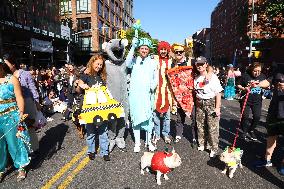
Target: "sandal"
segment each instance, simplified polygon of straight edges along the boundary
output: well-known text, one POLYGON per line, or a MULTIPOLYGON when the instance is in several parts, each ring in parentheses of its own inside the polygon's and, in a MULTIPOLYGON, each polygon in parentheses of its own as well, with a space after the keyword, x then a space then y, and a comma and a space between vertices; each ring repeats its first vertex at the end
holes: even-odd
POLYGON ((4 172, 0 172, 0 183, 3 181, 4 177, 4 172))
POLYGON ((25 179, 26 177, 26 171, 22 168, 21 167, 18 171, 17 181, 19 182, 25 179))

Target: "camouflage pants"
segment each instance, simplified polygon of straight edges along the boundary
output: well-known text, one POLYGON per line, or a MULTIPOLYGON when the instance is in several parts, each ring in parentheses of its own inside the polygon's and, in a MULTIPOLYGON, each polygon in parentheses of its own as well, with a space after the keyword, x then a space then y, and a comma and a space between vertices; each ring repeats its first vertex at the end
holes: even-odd
POLYGON ((215 111, 215 98, 214 98, 206 100, 207 99, 197 99, 196 106, 196 120, 198 135, 198 141, 200 146, 204 146, 208 148, 208 144, 210 146, 212 150, 216 151, 218 150, 219 136, 219 117, 212 115, 215 111))

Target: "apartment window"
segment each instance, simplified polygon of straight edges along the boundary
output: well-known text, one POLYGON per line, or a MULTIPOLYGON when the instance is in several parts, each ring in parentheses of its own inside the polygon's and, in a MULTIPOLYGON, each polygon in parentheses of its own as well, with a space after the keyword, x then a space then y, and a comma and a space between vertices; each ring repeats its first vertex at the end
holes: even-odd
POLYGON ((117 15, 116 14, 115 21, 115 26, 119 26, 119 19, 117 15))
POLYGON ((82 51, 90 51, 92 47, 92 41, 91 36, 87 36, 89 37, 80 37, 78 42, 79 46, 82 51))
POLYGON ((109 20, 109 8, 107 7, 105 7, 104 14, 104 18, 107 20, 109 20))
POLYGON ((91 0, 77 0, 77 14, 80 13, 91 13, 91 0))
POLYGON ((104 37, 103 36, 99 36, 99 45, 100 49, 102 49, 102 45, 104 42, 104 37))
POLYGON ((110 34, 110 29, 109 31, 110 28, 110 24, 109 26, 108 23, 104 29, 104 34, 108 39, 110 34))
POLYGON ((103 5, 101 1, 98 1, 98 15, 102 17, 103 17, 103 5))
POLYGON ((111 0, 111 4, 110 5, 111 11, 115 11, 115 9, 114 0, 111 0))
POLYGON ((103 34, 103 28, 102 27, 104 26, 104 22, 103 21, 99 19, 98 25, 98 29, 100 34, 103 34))
POLYGON ((71 0, 67 0, 69 1, 61 1, 60 6, 61 4, 61 10, 60 11, 61 15, 69 14, 73 13, 72 12, 71 0))
POLYGON ((114 13, 112 11, 110 14, 110 21, 113 26, 114 23, 114 13))
POLYGON ((77 19, 77 29, 78 31, 87 30, 91 29, 91 18, 79 18, 81 19, 77 19))

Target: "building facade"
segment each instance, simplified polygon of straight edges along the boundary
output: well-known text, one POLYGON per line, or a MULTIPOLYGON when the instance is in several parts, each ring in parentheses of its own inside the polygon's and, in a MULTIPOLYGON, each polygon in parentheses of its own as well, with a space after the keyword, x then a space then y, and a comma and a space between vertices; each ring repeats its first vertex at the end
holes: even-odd
POLYGON ((210 44, 211 46, 210 41, 211 34, 210 36, 211 30, 210 28, 204 28, 200 31, 198 31, 192 35, 193 41, 193 53, 195 57, 202 56, 206 57, 206 58, 210 63, 211 59, 211 54, 210 49, 211 51, 210 44))
POLYGON ((69 22, 69 24, 75 32, 74 35, 75 40, 78 44, 77 58, 82 59, 79 61, 87 61, 91 54, 100 50, 102 43, 116 37, 116 31, 120 29, 126 29, 132 26, 133 20, 133 0, 68 0, 61 3, 61 17, 62 21, 69 22))
MULTIPOLYGON (((279 51, 283 51, 283 28, 275 32, 274 26, 266 27, 272 22, 267 17, 265 10, 267 6, 265 3, 270 3, 266 0, 221 0, 214 10, 211 15, 211 58, 214 64, 223 66, 233 62, 234 59, 240 67, 245 67, 249 62, 258 61, 268 65, 273 62, 284 63, 284 55, 279 51), (252 43, 252 54, 250 54, 250 43, 252 43)), ((283 19, 282 15, 276 15, 273 19, 276 19, 280 24, 283 19)))
POLYGON ((40 67, 44 67, 59 64, 64 64, 66 61, 66 51, 67 45, 70 41, 70 29, 61 25, 59 11, 59 0, 26 0, 19 3, 15 0, 2 0, 0 8, 0 53, 11 53, 15 56, 17 63, 21 62, 30 65, 37 65, 40 67))

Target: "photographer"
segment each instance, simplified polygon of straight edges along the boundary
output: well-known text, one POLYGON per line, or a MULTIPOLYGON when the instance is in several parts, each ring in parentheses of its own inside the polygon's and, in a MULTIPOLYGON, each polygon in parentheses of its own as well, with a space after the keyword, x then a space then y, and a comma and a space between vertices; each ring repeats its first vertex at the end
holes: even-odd
POLYGON ((250 139, 254 141, 258 140, 254 132, 254 131, 258 124, 260 120, 262 105, 262 89, 265 88, 269 87, 269 83, 266 79, 265 75, 261 73, 262 68, 260 64, 261 63, 255 62, 248 67, 247 73, 243 74, 237 87, 242 91, 241 96, 243 97, 240 101, 241 110, 243 106, 244 105, 246 93, 250 93, 247 95, 249 95, 247 101, 245 105, 245 108, 243 113, 241 127, 242 125, 243 133, 242 138, 246 140, 250 139), (251 124, 250 125, 249 118, 250 108, 251 110, 253 115, 253 119, 251 124))

